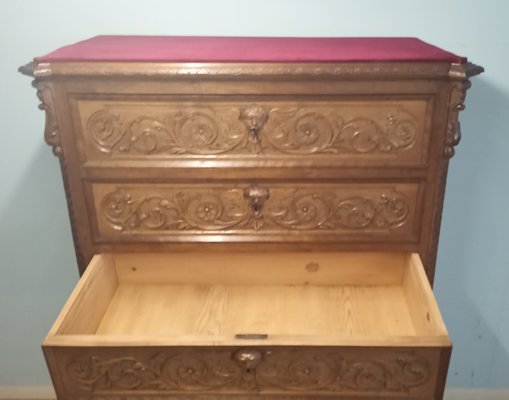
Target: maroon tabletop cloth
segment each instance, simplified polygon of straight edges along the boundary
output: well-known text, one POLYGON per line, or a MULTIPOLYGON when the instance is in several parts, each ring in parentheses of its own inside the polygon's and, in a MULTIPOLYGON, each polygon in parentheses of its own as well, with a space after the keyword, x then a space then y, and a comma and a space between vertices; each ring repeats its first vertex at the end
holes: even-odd
POLYGON ((299 38, 277 37, 207 37, 185 36, 97 36, 90 39, 60 48, 46 55, 34 58, 38 62, 70 62, 74 61, 85 62, 90 61, 119 62, 296 62, 435 62, 464 63, 466 59, 426 43, 416 38, 299 38))

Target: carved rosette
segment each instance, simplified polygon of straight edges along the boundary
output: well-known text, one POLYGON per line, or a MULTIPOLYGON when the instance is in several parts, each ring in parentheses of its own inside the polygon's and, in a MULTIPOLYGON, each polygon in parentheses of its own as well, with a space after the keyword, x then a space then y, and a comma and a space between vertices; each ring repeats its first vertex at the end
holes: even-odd
POLYGON ((407 393, 428 383, 433 376, 429 360, 410 351, 380 354, 369 357, 333 349, 318 348, 314 349, 242 349, 238 350, 222 349, 206 349, 159 352, 149 356, 135 356, 113 357, 87 355, 69 359, 65 366, 66 386, 83 393, 102 393, 107 394, 124 391, 148 393, 159 391, 190 393, 275 393, 337 394, 354 392, 365 393, 407 393), (238 357, 250 356, 245 360, 238 357))
POLYGON ((207 156, 230 154, 249 154, 253 153, 306 155, 317 154, 339 154, 398 153, 410 149, 415 143, 420 127, 418 121, 409 111, 397 106, 389 107, 383 116, 364 115, 361 109, 347 112, 350 116, 346 117, 338 106, 316 107, 306 106, 298 107, 279 107, 267 109, 253 103, 245 107, 234 106, 224 107, 190 106, 186 108, 168 105, 171 110, 158 113, 138 114, 112 105, 101 108, 88 117, 85 129, 85 139, 91 141, 94 147, 107 157, 132 156, 145 154, 207 156))
POLYGON ((459 119, 459 112, 465 109, 466 92, 470 87, 472 83, 468 80, 454 82, 452 85, 451 91, 449 115, 445 140, 444 155, 447 159, 453 157, 455 153, 454 147, 459 144, 461 137, 461 131, 459 119))
POLYGON ((345 193, 341 188, 332 188, 328 187, 295 189, 283 187, 267 188, 259 187, 211 189, 181 188, 163 188, 147 190, 143 188, 131 187, 120 187, 102 197, 100 205, 101 214, 110 227, 125 233, 149 231, 199 231, 203 232, 257 230, 265 231, 286 230, 390 230, 399 228, 406 223, 411 210, 409 199, 403 194, 391 188, 385 189, 374 189, 358 195, 345 193))
POLYGON ((45 112, 45 119, 44 138, 47 144, 52 147, 53 153, 58 157, 62 157, 62 150, 59 133, 59 129, 57 124, 55 112, 54 97, 52 87, 44 83, 36 83, 34 84, 37 89, 37 96, 41 103, 40 103, 38 107, 45 112))

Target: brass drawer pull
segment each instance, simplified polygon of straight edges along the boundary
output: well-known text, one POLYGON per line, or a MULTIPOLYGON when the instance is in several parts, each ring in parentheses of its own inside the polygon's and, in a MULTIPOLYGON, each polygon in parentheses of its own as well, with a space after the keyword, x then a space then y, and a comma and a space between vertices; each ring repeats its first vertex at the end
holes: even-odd
POLYGON ((235 361, 245 372, 250 373, 254 372, 263 359, 263 355, 260 351, 251 349, 242 349, 237 351, 233 354, 233 358, 235 361))
POLYGON ((257 144, 261 142, 260 132, 262 128, 268 120, 268 112, 259 106, 254 104, 252 104, 241 110, 239 118, 246 126, 248 130, 248 142, 252 144, 257 144))
POLYGON ((268 200, 269 196, 269 191, 267 188, 255 186, 245 188, 244 193, 244 197, 249 201, 249 205, 251 214, 255 217, 259 217, 262 215, 264 203, 268 200))

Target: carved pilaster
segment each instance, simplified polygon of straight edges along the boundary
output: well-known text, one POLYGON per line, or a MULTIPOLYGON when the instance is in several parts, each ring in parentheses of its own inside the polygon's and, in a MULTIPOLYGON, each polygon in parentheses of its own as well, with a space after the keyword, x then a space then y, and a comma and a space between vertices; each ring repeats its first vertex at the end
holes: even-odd
MULTIPOLYGON (((36 79, 32 81, 32 85, 37 91, 37 96, 40 101, 39 108, 45 112, 45 119, 44 138, 46 143, 51 146, 53 152, 59 159, 66 199, 68 207, 70 223, 71 227, 76 257, 79 268, 80 274, 83 272, 89 260, 85 257, 79 236, 78 225, 76 219, 76 211, 72 199, 67 163, 64 156, 60 136, 60 129, 57 122, 55 111, 55 95, 53 86, 49 83, 36 79)), ((31 62, 23 66, 19 67, 18 71, 25 75, 35 77, 38 66, 35 62, 31 62)))
POLYGON ((429 280, 433 284, 437 256, 445 193, 449 162, 450 158, 454 156, 455 152, 455 146, 459 144, 461 137, 459 114, 465 107, 466 92, 471 86, 470 77, 481 73, 485 70, 481 67, 469 63, 467 64, 453 64, 449 72, 449 76, 452 81, 450 86, 449 107, 445 137, 443 156, 437 181, 437 187, 435 203, 436 204, 431 238, 428 253, 425 257, 425 263, 429 280))

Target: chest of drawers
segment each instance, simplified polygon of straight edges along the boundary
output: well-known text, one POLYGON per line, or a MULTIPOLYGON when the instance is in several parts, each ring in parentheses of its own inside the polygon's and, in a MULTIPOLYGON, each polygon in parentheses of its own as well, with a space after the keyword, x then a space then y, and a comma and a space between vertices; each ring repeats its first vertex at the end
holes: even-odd
POLYGON ((459 57, 414 39, 353 39, 98 37, 60 49, 21 68, 21 72, 31 75, 46 116, 45 139, 60 160, 79 268, 83 275, 44 342, 43 347, 58 399, 243 398, 441 399, 452 345, 431 290, 448 164, 460 137, 458 114, 463 108, 470 77, 483 70, 459 57))

